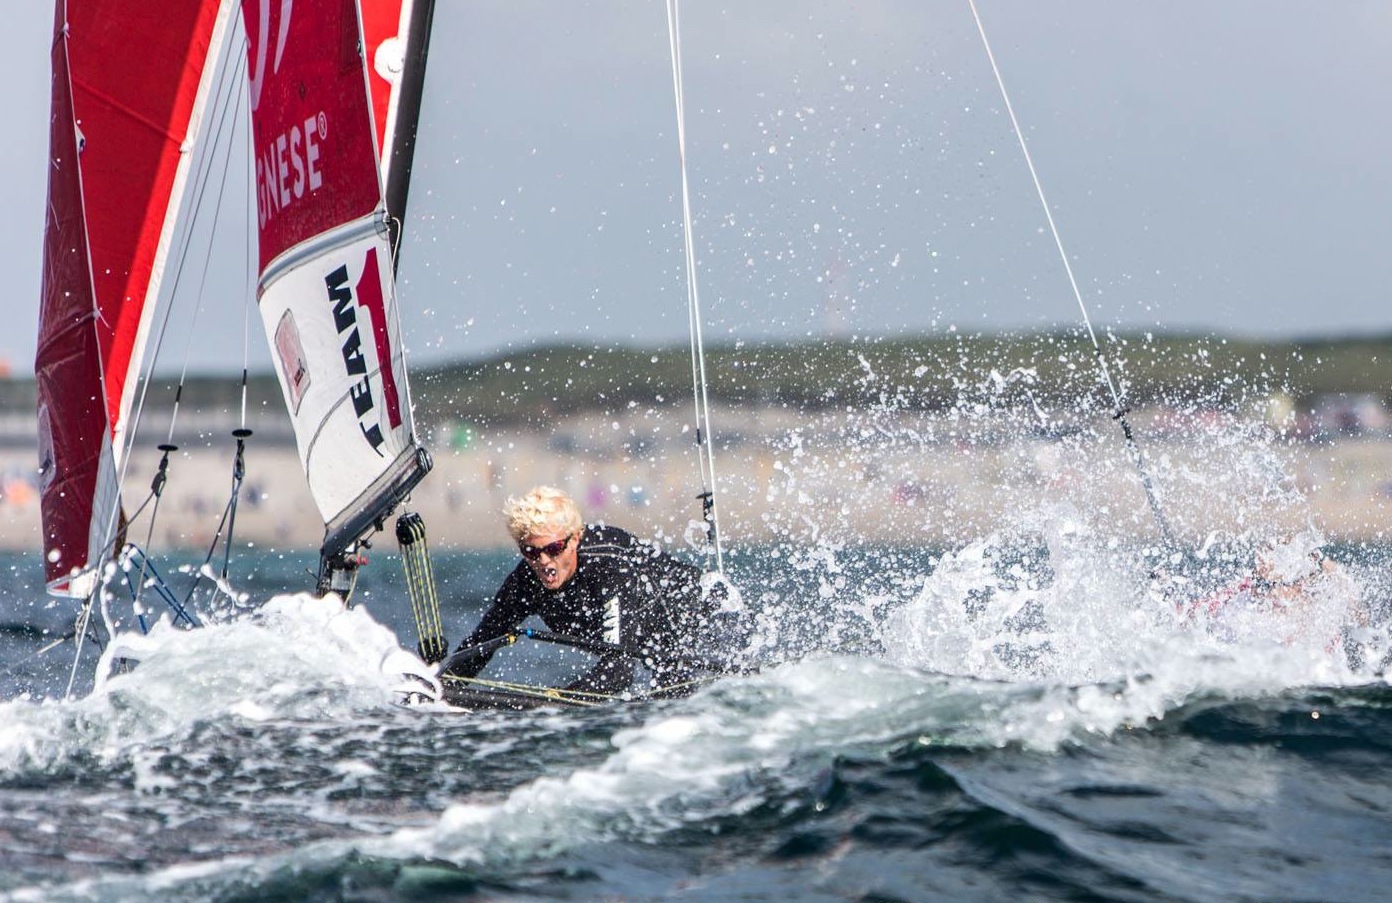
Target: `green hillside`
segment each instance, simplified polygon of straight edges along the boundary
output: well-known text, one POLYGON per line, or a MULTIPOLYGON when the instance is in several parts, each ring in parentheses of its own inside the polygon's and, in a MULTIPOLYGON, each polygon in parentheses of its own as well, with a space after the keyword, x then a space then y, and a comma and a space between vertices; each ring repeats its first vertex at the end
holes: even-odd
MULTIPOLYGON (((942 409, 991 397, 1093 403, 1109 409, 1112 392, 1101 378, 1097 355, 1083 332, 1044 334, 954 334, 913 338, 810 341, 778 344, 733 343, 709 347, 704 364, 712 404, 784 406, 800 410, 889 405, 909 409, 942 409)), ((1261 342, 1208 336, 1123 334, 1104 337, 1101 358, 1128 405, 1204 403, 1228 407, 1282 392, 1303 405, 1319 394, 1335 392, 1392 395, 1392 336, 1293 342, 1261 342)), ((420 421, 461 418, 481 423, 543 424, 567 412, 688 403, 692 392, 692 366, 688 347, 557 346, 536 348, 452 365, 413 369, 412 390, 420 421)), ((193 377, 183 389, 182 403, 194 410, 237 410, 241 394, 235 379, 193 377)), ((35 398, 32 380, 0 380, 0 411, 32 412, 35 398)), ((248 395, 251 408, 279 407, 279 391, 272 374, 253 375, 248 395)), ((176 388, 165 380, 150 389, 147 405, 168 408, 176 388)))
MULTIPOLYGON (((881 404, 911 409, 944 409, 962 401, 1027 392, 1037 401, 1092 401, 1110 409, 1111 397, 1091 342, 1081 333, 1009 336, 982 335, 858 341, 822 341, 792 344, 731 344, 708 348, 705 364, 710 400, 716 404, 786 406, 801 410, 881 404)), ((1101 356, 1115 386, 1129 405, 1205 403, 1228 407, 1283 392, 1301 405, 1326 392, 1392 394, 1392 337, 1307 342, 1257 342, 1183 335, 1137 336, 1106 337, 1101 356)), ((552 347, 413 373, 416 402, 425 417, 453 414, 483 421, 544 420, 577 409, 620 410, 632 404, 651 405, 690 399, 693 382, 688 348, 552 347)))

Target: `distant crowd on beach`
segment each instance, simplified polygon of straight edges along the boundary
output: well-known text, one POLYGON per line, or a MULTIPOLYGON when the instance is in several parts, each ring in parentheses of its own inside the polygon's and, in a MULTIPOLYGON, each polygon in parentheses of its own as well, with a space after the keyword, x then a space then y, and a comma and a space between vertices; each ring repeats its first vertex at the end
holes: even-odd
POLYGON ((27 508, 38 504, 39 496, 38 474, 36 470, 12 466, 0 471, 0 505, 9 508, 27 508))

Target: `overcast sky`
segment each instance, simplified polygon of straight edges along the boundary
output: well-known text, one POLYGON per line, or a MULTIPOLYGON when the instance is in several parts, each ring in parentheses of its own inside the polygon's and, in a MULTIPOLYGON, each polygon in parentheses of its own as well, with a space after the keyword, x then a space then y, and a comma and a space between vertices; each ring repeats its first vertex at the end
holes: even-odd
MULTIPOLYGON (((1276 338, 1392 331, 1392 252, 1392 3, 1348 0, 978 0, 978 6, 1094 323, 1100 327, 1187 329, 1276 338)), ((895 334, 952 328, 1000 330, 1078 324, 1079 314, 965 0, 689 0, 682 6, 687 130, 704 332, 710 340, 895 334)), ((560 340, 606 343, 686 342, 687 318, 672 88, 664 8, 659 0, 440 0, 400 275, 402 312, 412 358, 431 362, 560 340)), ((0 352, 16 374, 32 373, 43 227, 51 7, 26 1, 7 7, 8 51, 0 57, 11 138, 0 146, 7 212, 0 225, 9 299, 0 352)), ((162 355, 164 369, 241 366, 244 292, 207 290, 196 339, 162 355)), ((237 271, 245 249, 235 217, 221 234, 225 270, 237 271)), ((259 333, 250 344, 252 367, 270 366, 259 333)))

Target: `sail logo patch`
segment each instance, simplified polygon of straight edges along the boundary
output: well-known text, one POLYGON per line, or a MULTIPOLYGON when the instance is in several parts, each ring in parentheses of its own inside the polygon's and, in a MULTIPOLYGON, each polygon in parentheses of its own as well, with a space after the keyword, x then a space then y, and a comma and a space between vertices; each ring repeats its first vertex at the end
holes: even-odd
POLYGON ((311 383, 311 374, 297 324, 290 309, 286 309, 278 322, 274 335, 274 348, 289 398, 292 415, 298 415, 300 405, 311 383))
POLYGON ((603 612, 603 640, 607 643, 617 645, 622 641, 620 602, 619 597, 615 596, 605 602, 603 612))
POLYGON ((376 246, 366 250, 357 284, 350 284, 348 264, 340 265, 325 277, 326 295, 340 343, 344 372, 351 381, 347 394, 363 436, 375 452, 381 456, 385 440, 382 418, 374 397, 372 377, 379 374, 387 427, 394 430, 402 425, 400 401, 395 378, 391 340, 376 246), (369 367, 358 316, 360 310, 365 314, 376 365, 375 371, 369 367))
POLYGON ((50 413, 47 403, 39 405, 38 414, 39 474, 39 489, 41 493, 46 493, 57 477, 57 465, 50 413))
POLYGON ((322 110, 302 123, 296 123, 270 141, 256 157, 256 176, 260 227, 264 228, 269 220, 285 211, 292 203, 323 186, 324 178, 321 166, 321 146, 328 137, 328 116, 322 110))

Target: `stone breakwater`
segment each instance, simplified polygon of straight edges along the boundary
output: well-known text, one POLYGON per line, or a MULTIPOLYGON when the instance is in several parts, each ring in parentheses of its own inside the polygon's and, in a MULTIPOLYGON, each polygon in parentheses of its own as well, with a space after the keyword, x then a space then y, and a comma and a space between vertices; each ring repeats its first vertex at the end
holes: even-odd
MULTIPOLYGON (((1054 438, 954 440, 949 431, 931 439, 908 423, 833 429, 808 424, 784 411, 720 413, 716 480, 722 533, 727 544, 792 541, 940 546, 966 542, 1002 529, 1064 523, 1102 535, 1129 538, 1153 536, 1157 530, 1133 462, 1120 437, 1103 431, 1086 441, 1054 438)), ((505 497, 542 482, 566 488, 578 499, 588 520, 602 520, 678 543, 699 537, 701 480, 695 445, 674 415, 654 418, 650 412, 623 418, 577 417, 559 421, 549 430, 481 430, 461 424, 436 429, 429 442, 437 464, 409 506, 424 516, 433 548, 500 548, 508 543, 498 514, 505 497)), ((1200 540, 1214 530, 1294 530, 1311 521, 1334 540, 1386 541, 1392 523, 1392 440, 1352 439, 1319 443, 1270 440, 1197 441, 1194 435, 1148 434, 1142 447, 1165 514, 1178 534, 1200 540)), ((314 550, 323 534, 292 445, 253 439, 246 452, 247 473, 236 518, 236 541, 272 549, 314 550)), ((128 536, 151 550, 207 547, 219 525, 232 483, 232 443, 221 439, 177 451, 153 531, 144 516, 132 523, 128 536)), ((13 445, 0 450, 0 548, 37 552, 41 547, 34 451, 13 445)), ((127 510, 134 510, 147 493, 159 454, 136 452, 127 474, 127 510)), ((378 550, 396 550, 389 526, 378 550)))

